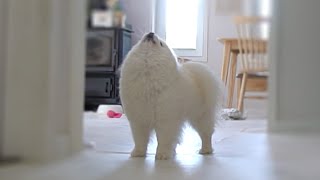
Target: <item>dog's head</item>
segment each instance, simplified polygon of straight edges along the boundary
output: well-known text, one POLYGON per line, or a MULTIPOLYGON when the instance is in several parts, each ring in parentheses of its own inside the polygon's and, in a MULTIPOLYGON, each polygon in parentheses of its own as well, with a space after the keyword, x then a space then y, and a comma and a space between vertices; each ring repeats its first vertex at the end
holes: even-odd
POLYGON ((164 59, 176 62, 176 56, 171 48, 167 45, 165 41, 163 40, 153 32, 152 32, 145 34, 137 44, 133 47, 132 52, 135 54, 144 55, 144 56, 140 58, 144 58, 152 60, 162 60, 160 59, 166 60, 164 59))
POLYGON ((123 72, 125 68, 129 69, 133 71, 151 71, 155 72, 158 71, 162 73, 172 73, 177 71, 178 64, 177 59, 174 53, 168 45, 154 33, 146 33, 141 39, 130 51, 121 67, 121 71, 123 72))

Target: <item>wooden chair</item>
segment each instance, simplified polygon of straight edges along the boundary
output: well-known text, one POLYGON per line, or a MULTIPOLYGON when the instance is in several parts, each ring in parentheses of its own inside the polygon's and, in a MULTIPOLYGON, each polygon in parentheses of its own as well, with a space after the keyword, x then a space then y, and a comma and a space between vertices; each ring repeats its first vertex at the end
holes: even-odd
POLYGON ((240 66, 236 77, 239 79, 238 88, 238 96, 237 109, 243 113, 243 106, 244 98, 253 98, 258 99, 265 98, 265 96, 247 96, 245 92, 252 91, 256 92, 259 91, 267 91, 268 66, 267 53, 267 40, 262 38, 262 30, 263 24, 268 23, 268 19, 261 17, 250 17, 238 16, 233 19, 236 28, 239 50, 238 54, 239 56, 239 62, 240 66))

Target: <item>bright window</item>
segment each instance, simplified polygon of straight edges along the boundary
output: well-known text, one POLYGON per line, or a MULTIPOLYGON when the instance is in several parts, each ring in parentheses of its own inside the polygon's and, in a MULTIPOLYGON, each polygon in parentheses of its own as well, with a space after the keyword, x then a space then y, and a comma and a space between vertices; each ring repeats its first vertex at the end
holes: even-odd
MULTIPOLYGON (((272 11, 271 7, 272 5, 272 0, 261 0, 259 10, 260 12, 260 16, 261 15, 265 17, 271 17, 272 11)), ((269 36, 270 24, 268 23, 266 23, 262 25, 262 37, 267 39, 269 36)))
POLYGON ((201 60, 206 60, 207 46, 206 42, 207 16, 206 14, 207 12, 205 4, 206 0, 157 0, 156 4, 155 23, 155 30, 157 34, 159 34, 176 53, 178 56, 187 57, 195 57, 201 60))
POLYGON ((166 41, 172 48, 179 49, 196 49, 197 34, 198 28, 197 30, 198 12, 198 8, 197 8, 199 4, 198 0, 168 0, 166 6, 166 41), (183 4, 183 8, 181 8, 182 6, 183 4))

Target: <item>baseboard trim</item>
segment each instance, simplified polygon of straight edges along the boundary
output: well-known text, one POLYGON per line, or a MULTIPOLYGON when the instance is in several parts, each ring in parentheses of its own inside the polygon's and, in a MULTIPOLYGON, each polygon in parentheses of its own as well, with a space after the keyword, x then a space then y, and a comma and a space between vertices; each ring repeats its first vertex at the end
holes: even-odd
POLYGON ((0 166, 3 165, 13 164, 21 162, 21 158, 13 156, 7 156, 9 157, 4 156, 0 156, 0 166))
POLYGON ((302 118, 298 120, 279 120, 269 121, 269 126, 268 128, 269 132, 274 133, 319 133, 320 131, 320 120, 318 119, 304 119, 302 118))

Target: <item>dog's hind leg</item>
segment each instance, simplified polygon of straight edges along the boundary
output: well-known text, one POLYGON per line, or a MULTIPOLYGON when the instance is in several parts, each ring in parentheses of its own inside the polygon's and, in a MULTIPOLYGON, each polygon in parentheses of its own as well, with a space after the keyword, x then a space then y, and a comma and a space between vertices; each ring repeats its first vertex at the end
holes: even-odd
POLYGON ((175 153, 175 149, 179 141, 182 129, 182 126, 181 121, 169 120, 167 120, 161 119, 164 120, 160 123, 156 125, 155 130, 158 143, 158 144, 156 152, 156 157, 154 157, 158 160, 162 160, 169 159, 173 157, 175 153))
POLYGON ((211 154, 213 153, 212 142, 212 135, 214 131, 214 115, 211 113, 205 113, 201 118, 197 119, 193 119, 189 121, 189 122, 194 129, 196 130, 200 137, 202 142, 202 146, 199 152, 201 154, 211 154))
POLYGON ((145 125, 146 124, 138 123, 133 123, 131 122, 130 124, 134 142, 135 144, 135 146, 131 153, 131 157, 145 157, 146 155, 148 145, 151 132, 152 131, 150 127, 145 125))

